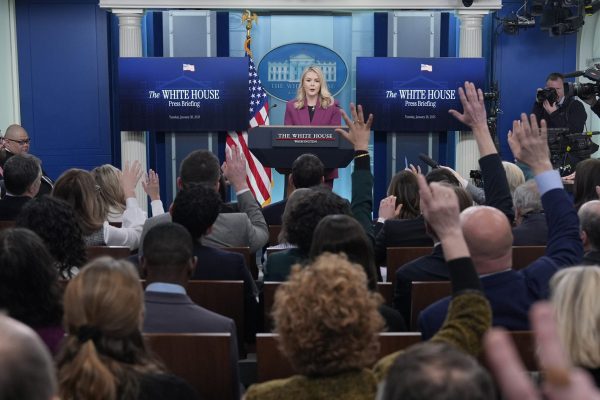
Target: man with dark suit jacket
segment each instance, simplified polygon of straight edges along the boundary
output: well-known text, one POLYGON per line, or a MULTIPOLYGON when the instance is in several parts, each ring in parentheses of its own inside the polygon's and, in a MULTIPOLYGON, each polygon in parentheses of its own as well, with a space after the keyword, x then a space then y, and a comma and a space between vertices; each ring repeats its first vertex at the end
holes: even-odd
MULTIPOLYGON (((292 171, 288 178, 288 184, 291 190, 290 193, 299 188, 308 188, 322 184, 324 181, 324 166, 320 159, 316 156, 310 153, 306 153, 298 157, 292 165, 292 171)), ((283 212, 287 203, 287 198, 264 207, 262 211, 266 221, 267 225, 281 225, 283 212)))
MULTIPOLYGON (((223 173, 235 190, 238 202, 238 212, 226 212, 222 209, 210 232, 202 238, 203 244, 213 247, 249 247, 251 253, 259 252, 268 241, 269 235, 268 228, 259 205, 249 188, 246 177, 246 161, 241 150, 234 146, 231 153, 226 152, 226 161, 223 165, 223 173)), ((196 185, 203 185, 209 187, 218 192, 220 184, 221 169, 217 157, 208 150, 197 150, 190 153, 181 163, 177 185, 180 190, 196 185)), ((158 224, 172 221, 169 212, 161 215, 147 219, 144 225, 141 237, 142 242, 149 229, 158 224)))
POLYGON ((41 183, 41 171, 39 159, 29 154, 23 154, 11 157, 4 165, 4 182, 7 193, 0 201, 0 220, 15 220, 22 207, 38 193, 41 183))
POLYGON ((578 211, 578 215, 580 222, 580 233, 583 243, 585 253, 583 259, 582 264, 587 265, 596 265, 600 266, 600 200, 593 200, 583 204, 578 211))
MULTIPOLYGON (((236 327, 234 321, 194 304, 187 294, 185 287, 195 268, 197 259, 193 255, 193 242, 191 236, 184 227, 174 223, 165 223, 152 228, 148 233, 143 244, 144 254, 141 258, 142 269, 145 273, 148 284, 145 291, 145 313, 143 327, 143 332, 148 333, 227 333, 231 335, 230 359, 232 370, 234 371, 233 382, 239 382, 238 362, 238 352, 236 332, 236 327)), ((235 384, 235 390, 239 399, 239 385, 235 384)))
MULTIPOLYGON (((535 115, 528 119, 526 115, 522 114, 520 123, 515 122, 508 141, 516 158, 531 168, 534 174, 548 222, 548 241, 546 253, 523 270, 517 271, 512 270, 512 233, 509 221, 499 209, 485 206, 468 208, 461 215, 461 226, 474 263, 493 311, 493 325, 502 326, 510 330, 529 330, 528 311, 533 302, 549 297, 549 281, 553 274, 561 268, 579 263, 583 254, 582 244, 579 235, 578 219, 571 200, 564 189, 558 172, 552 169, 547 142, 547 129, 544 121, 539 129, 535 115)), ((494 144, 489 137, 482 94, 477 92, 473 84, 465 83, 466 93, 461 89, 459 94, 465 110, 464 114, 453 111, 454 116, 472 128, 482 156, 495 152, 494 144)), ((425 340, 435 334, 446 317, 449 299, 445 298, 435 303, 422 312, 419 318, 419 326, 425 340)))
MULTIPOLYGON (((29 154, 30 145, 31 141, 27 132, 22 126, 15 124, 11 124, 6 130, 1 142, 2 148, 0 151, 0 170, 4 167, 5 163, 14 155, 29 154)), ((51 193, 53 186, 53 182, 42 169, 41 185, 37 195, 38 197, 42 195, 51 193)))
POLYGON ((513 246, 545 246, 547 242, 548 230, 540 195, 534 180, 529 180, 516 188, 513 197, 515 213, 515 220, 516 226, 512 229, 513 237, 513 246))
POLYGON ((218 217, 220 207, 222 203, 221 199, 215 191, 200 184, 180 191, 174 201, 171 211, 172 220, 186 228, 194 242, 193 254, 199 260, 191 278, 195 280, 242 280, 244 284, 244 315, 245 339, 249 342, 253 342, 255 338, 256 328, 258 290, 242 255, 203 245, 201 241, 202 236, 208 234, 218 217))

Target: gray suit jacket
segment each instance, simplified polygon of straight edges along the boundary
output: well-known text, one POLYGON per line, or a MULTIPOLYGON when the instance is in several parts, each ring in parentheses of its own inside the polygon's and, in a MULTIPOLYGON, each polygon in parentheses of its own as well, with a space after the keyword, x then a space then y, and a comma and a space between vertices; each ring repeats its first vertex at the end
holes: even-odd
MULTIPOLYGON (((241 212, 233 213, 220 213, 212 228, 211 233, 203 237, 201 241, 204 245, 212 247, 249 247, 251 253, 259 252, 267 242, 269 237, 268 228, 259 206, 251 192, 248 191, 238 196, 238 207, 241 212)), ((140 243, 143 244, 145 236, 149 229, 158 224, 172 221, 170 213, 166 213, 147 219, 144 225, 141 237, 140 243)), ((142 246, 140 244, 139 255, 143 255, 142 246)))
MULTIPOLYGON (((145 314, 143 328, 143 333, 230 333, 232 338, 230 359, 234 376, 234 382, 239 382, 238 352, 235 321, 196 305, 187 295, 174 293, 152 292, 146 291, 145 296, 145 314)), ((239 385, 235 385, 236 398, 239 398, 239 385)))

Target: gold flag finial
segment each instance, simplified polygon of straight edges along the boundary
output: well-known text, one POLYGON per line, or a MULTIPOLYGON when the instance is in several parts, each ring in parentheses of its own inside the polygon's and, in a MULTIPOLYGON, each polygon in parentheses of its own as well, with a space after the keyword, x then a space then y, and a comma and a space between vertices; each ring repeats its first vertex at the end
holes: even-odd
POLYGON ((246 28, 247 32, 246 39, 244 45, 244 49, 247 54, 252 58, 252 53, 250 49, 251 38, 251 34, 250 34, 253 24, 254 23, 258 24, 258 18, 257 14, 253 13, 249 10, 246 10, 242 16, 242 22, 246 22, 246 28))

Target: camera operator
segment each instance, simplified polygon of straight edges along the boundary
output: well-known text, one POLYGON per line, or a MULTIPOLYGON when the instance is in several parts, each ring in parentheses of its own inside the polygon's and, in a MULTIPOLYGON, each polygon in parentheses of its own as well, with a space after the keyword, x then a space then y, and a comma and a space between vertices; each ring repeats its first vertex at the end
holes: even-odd
POLYGON ((584 131, 587 115, 583 105, 579 100, 572 96, 565 98, 565 89, 564 78, 561 73, 551 73, 546 80, 546 89, 538 89, 535 103, 532 111, 536 116, 538 120, 545 119, 547 123, 548 128, 569 128, 569 134, 580 133, 584 131))
POLYGON ((590 105, 591 109, 596 115, 600 117, 600 102, 596 96, 592 94, 590 97, 582 98, 581 99, 585 102, 590 105))

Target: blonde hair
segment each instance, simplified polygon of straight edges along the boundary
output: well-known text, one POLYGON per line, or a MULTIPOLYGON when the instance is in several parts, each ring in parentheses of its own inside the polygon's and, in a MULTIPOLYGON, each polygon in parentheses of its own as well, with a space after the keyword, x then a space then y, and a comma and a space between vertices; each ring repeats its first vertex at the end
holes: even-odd
POLYGON ((275 329, 279 334, 279 345, 282 352, 299 373, 309 376, 330 376, 350 370, 370 367, 378 355, 379 347, 378 334, 385 324, 377 309, 383 300, 378 293, 369 291, 366 276, 361 266, 349 262, 344 255, 324 253, 303 269, 299 264, 293 267, 289 280, 276 291, 273 313, 275 324, 275 329))
POLYGON ((591 368, 600 368, 600 304, 598 300, 598 291, 600 287, 600 267, 594 266, 579 266, 564 269, 555 274, 550 283, 552 294, 552 302, 554 306, 559 336, 573 363, 579 366, 591 368))
POLYGON ((115 167, 109 164, 105 164, 95 168, 90 172, 94 178, 96 183, 100 188, 99 194, 107 214, 112 206, 118 213, 123 213, 126 208, 126 201, 124 192, 121 183, 121 171, 115 167))
POLYGON ((328 88, 328 86, 323 73, 321 69, 317 66, 312 65, 308 67, 303 71, 297 91, 295 106, 296 109, 301 109, 305 106, 306 98, 306 94, 304 90, 303 83, 306 75, 310 72, 317 74, 320 84, 319 99, 321 108, 328 108, 329 106, 334 104, 334 99, 328 88))
POLYGON ((103 257, 89 263, 68 283, 64 297, 64 324, 68 334, 58 359, 59 392, 61 399, 67 400, 74 399, 99 400, 133 399, 137 398, 140 376, 147 373, 157 373, 162 371, 162 366, 147 353, 140 330, 143 314, 143 294, 138 274, 133 265, 126 261, 103 257))
POLYGON ((508 182, 509 187, 511 195, 513 195, 516 188, 524 183, 525 183, 525 177, 523 171, 515 164, 506 161, 502 161, 502 162, 508 182))

